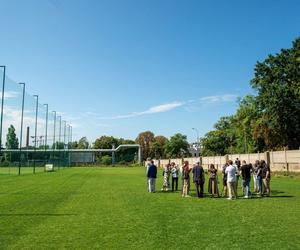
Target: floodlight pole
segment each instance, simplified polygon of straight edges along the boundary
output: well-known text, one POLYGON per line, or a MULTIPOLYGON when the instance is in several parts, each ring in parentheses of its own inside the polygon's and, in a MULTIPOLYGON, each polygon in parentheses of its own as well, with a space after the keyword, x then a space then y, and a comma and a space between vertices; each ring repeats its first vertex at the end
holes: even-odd
POLYGON ((18 171, 18 175, 20 175, 21 171, 21 160, 22 146, 23 130, 23 123, 24 107, 25 90, 25 83, 20 83, 18 84, 23 85, 22 98, 22 103, 21 120, 20 136, 20 140, 19 155, 20 158, 19 159, 18 171))
POLYGON ((59 149, 58 147, 59 151, 59 159, 58 170, 60 167, 60 159, 61 155, 60 150, 61 136, 61 116, 58 116, 59 120, 59 141, 58 145, 59 149))
POLYGON ((71 148, 73 147, 72 142, 72 126, 70 124, 70 136, 71 148))
POLYGON ((47 140, 48 124, 48 104, 44 104, 45 107, 46 105, 46 120, 45 135, 44 145, 45 153, 45 162, 46 164, 47 155, 46 157, 47 147, 47 140))
POLYGON ((63 140, 64 144, 64 148, 65 150, 66 140, 66 121, 65 120, 63 121, 64 125, 64 136, 63 134, 64 142, 63 140))
POLYGON ((66 135, 67 139, 66 137, 67 142, 66 140, 67 144, 67 149, 69 149, 69 145, 70 135, 70 126, 71 125, 67 124, 67 137, 66 135))
POLYGON ((0 66, 2 69, 3 67, 3 76, 2 87, 2 91, 1 108, 1 113, 0 130, 0 153, 2 149, 2 131, 3 123, 3 119, 4 113, 3 115, 4 99, 5 84, 6 72, 6 66, 0 66))
MULTIPOLYGON (((59 120, 59 141, 57 142, 59 142, 58 146, 60 146, 61 140, 61 116, 58 116, 59 120)), ((59 147, 59 149, 60 149, 60 148, 59 147)))
POLYGON ((70 124, 67 125, 68 129, 67 143, 68 141, 67 145, 68 155, 68 165, 70 168, 70 149, 69 151, 70 147, 70 124))
POLYGON ((56 137, 55 139, 56 133, 56 111, 52 111, 52 112, 54 115, 54 125, 53 140, 53 148, 56 149, 56 145, 55 141, 56 137))
POLYGON ((53 147, 52 145, 53 155, 52 159, 53 161, 53 166, 54 164, 54 152, 56 148, 56 143, 55 141, 56 137, 55 139, 56 131, 56 111, 52 111, 52 112, 54 115, 54 125, 53 140, 53 147))
POLYGON ((65 162, 65 153, 66 139, 66 121, 65 120, 63 121, 64 125, 64 131, 63 129, 64 132, 63 137, 64 151, 63 150, 64 164, 65 162))
POLYGON ((38 95, 34 95, 34 96, 36 99, 36 110, 35 125, 35 136, 34 151, 34 163, 33 172, 35 175, 35 168, 36 164, 35 160, 36 156, 37 138, 37 126, 38 110, 38 101, 39 97, 38 95))

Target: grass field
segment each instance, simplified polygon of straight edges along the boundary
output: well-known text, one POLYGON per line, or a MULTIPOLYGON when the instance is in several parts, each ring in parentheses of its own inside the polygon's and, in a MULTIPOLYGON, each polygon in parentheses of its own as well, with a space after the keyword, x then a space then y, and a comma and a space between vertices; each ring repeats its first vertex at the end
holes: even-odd
MULTIPOLYGON (((49 173, 26 174, 21 176, 0 174, 0 249, 7 249, 123 249, 279 249, 299 249, 300 241, 300 177, 273 177, 271 184, 273 192, 270 198, 255 198, 250 200, 240 199, 233 201, 221 198, 217 199, 206 197, 202 199, 192 198, 181 198, 179 193, 161 193, 149 194, 146 189, 145 168, 71 168, 49 173)), ((162 177, 160 173, 156 188, 161 189, 162 177)), ((193 188, 191 194, 195 196, 193 188)))

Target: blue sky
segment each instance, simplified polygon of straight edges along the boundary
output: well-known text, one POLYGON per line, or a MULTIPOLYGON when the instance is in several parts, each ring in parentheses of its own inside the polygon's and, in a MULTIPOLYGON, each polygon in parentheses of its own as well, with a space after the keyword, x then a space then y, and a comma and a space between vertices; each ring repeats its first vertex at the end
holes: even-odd
MULTIPOLYGON (((85 136, 91 141, 102 135, 112 135, 118 137, 135 139, 139 132, 150 129, 157 135, 170 136, 178 132, 186 134, 190 142, 196 140, 196 135, 192 128, 198 128, 201 136, 212 129, 213 125, 221 116, 233 114, 237 106, 237 98, 253 92, 249 84, 254 73, 253 69, 256 62, 263 59, 269 54, 278 52, 282 48, 290 47, 293 40, 300 35, 300 1, 257 1, 147 0, 72 1, 52 0, 0 0, 1 11, 0 64, 7 66, 7 75, 13 80, 9 88, 13 89, 13 82, 26 82, 28 95, 39 94, 41 103, 49 103, 49 111, 56 110, 72 125, 75 139, 85 136)), ((39 135, 44 134, 42 105, 39 126, 39 135)), ((17 122, 19 113, 15 112, 14 122, 17 122)), ((10 118, 6 117, 7 126, 10 122, 10 118)))

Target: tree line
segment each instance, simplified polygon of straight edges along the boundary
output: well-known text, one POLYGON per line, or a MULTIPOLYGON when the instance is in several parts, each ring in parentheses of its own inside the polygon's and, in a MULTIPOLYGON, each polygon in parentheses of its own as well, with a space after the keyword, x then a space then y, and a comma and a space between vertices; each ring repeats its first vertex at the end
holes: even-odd
POLYGON ((214 130, 210 131, 201 139, 202 151, 202 155, 206 156, 213 155, 221 155, 233 153, 243 153, 260 152, 270 150, 279 150, 284 148, 291 149, 299 149, 300 145, 300 37, 293 41, 291 48, 283 49, 278 53, 274 55, 269 55, 264 61, 255 63, 254 76, 250 83, 251 87, 255 90, 256 95, 248 95, 243 98, 239 99, 239 105, 235 114, 231 116, 221 117, 218 122, 214 125, 214 130))

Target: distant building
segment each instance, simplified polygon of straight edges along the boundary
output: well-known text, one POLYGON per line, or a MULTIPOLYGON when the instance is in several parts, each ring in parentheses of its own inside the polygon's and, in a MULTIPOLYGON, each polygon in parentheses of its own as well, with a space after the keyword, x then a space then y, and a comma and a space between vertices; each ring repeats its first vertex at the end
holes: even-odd
POLYGON ((196 141, 196 143, 191 143, 189 149, 189 153, 190 153, 192 157, 199 157, 200 154, 199 145, 196 141))

